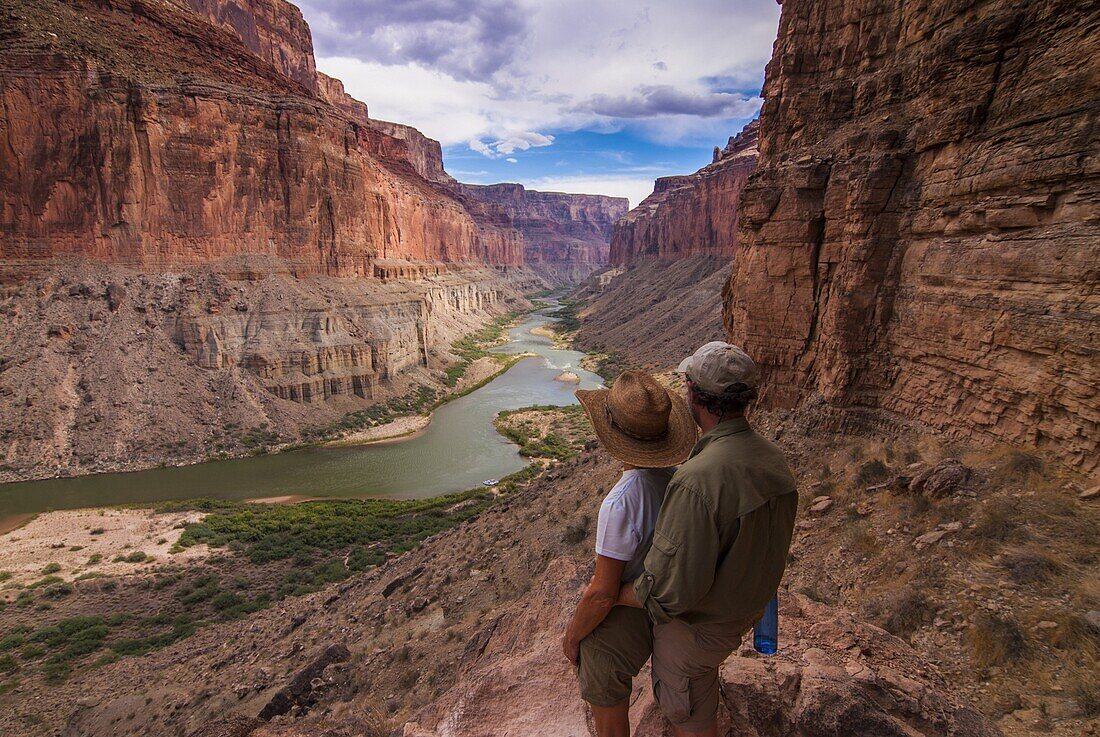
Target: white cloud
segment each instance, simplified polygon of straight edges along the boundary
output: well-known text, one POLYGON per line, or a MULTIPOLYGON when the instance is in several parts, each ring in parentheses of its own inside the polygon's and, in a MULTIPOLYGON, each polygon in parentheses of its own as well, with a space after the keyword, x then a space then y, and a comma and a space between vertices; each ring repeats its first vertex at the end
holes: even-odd
POLYGON ((636 206, 653 191, 654 182, 652 177, 643 177, 627 175, 575 175, 571 176, 547 176, 521 181, 523 186, 540 191, 552 191, 582 194, 600 194, 628 198, 631 207, 636 206))
MULTIPOLYGON (((713 141, 720 144, 729 133, 728 119, 753 116, 760 102, 753 96, 770 53, 778 18, 776 0, 696 0, 629 7, 615 0, 494 0, 507 23, 496 37, 489 26, 497 15, 481 11, 468 13, 478 38, 509 40, 475 45, 487 58, 465 63, 430 38, 422 47, 383 55, 381 45, 347 43, 332 51, 343 54, 318 57, 320 69, 343 80, 349 92, 367 103, 372 116, 411 124, 447 145, 462 143, 491 158, 552 144, 551 130, 615 131, 628 126, 650 140, 666 143, 713 141)), ((347 35, 368 34, 373 40, 395 38, 406 44, 420 39, 416 32, 432 14, 454 14, 455 3, 418 3, 416 16, 370 16, 356 22, 350 6, 305 3, 309 23, 331 35, 350 22, 358 26, 347 35), (334 20, 338 6, 354 19, 334 20)), ((465 21, 446 18, 451 25, 465 21)))
POLYGON ((510 157, 505 160, 509 163, 515 164, 519 162, 518 161, 515 157, 510 157))

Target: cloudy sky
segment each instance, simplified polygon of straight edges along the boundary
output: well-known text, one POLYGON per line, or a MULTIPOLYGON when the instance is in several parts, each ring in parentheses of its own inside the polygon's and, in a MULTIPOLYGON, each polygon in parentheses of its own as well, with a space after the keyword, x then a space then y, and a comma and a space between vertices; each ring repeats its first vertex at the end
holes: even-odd
POLYGON ((669 0, 648 3, 607 0, 298 0, 313 33, 319 69, 343 80, 350 94, 366 102, 373 117, 411 124, 443 143, 446 169, 462 181, 481 183, 516 181, 537 189, 610 194, 629 197, 634 205, 651 191, 654 177, 691 172, 710 161, 713 145, 721 145, 757 113, 763 73, 777 29, 779 10, 776 0, 669 0))

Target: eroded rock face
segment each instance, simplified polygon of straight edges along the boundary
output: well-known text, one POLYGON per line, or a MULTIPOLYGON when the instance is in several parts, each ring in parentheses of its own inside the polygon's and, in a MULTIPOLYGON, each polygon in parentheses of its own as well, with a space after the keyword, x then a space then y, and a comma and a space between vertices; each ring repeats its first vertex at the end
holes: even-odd
MULTIPOLYGON (((784 594, 780 599, 783 640, 778 655, 764 660, 755 654, 749 641, 721 667, 720 734, 778 737, 845 734, 851 737, 893 737, 934 736, 999 737, 1000 731, 976 711, 951 699, 945 683, 935 676, 919 677, 920 660, 908 645, 884 631, 800 596, 784 594)), ((447 735, 451 737, 594 734, 588 713, 578 694, 573 670, 560 651, 560 639, 572 607, 587 579, 587 569, 566 558, 553 561, 530 594, 490 624, 483 642, 466 656, 456 685, 403 728, 405 737, 447 735)), ((648 664, 636 680, 630 704, 635 737, 662 737, 670 733, 652 694, 648 664)))
POLYGON ((316 91, 318 83, 313 51, 311 32, 299 9, 285 0, 182 0, 186 5, 209 22, 236 35, 251 52, 267 62, 284 75, 312 91, 316 91))
POLYGON ((395 278, 341 279, 324 276, 294 278, 280 261, 251 259, 210 264, 174 273, 150 273, 90 260, 52 262, 48 272, 4 287, 0 301, 0 480, 7 481, 133 468, 204 457, 233 434, 225 426, 262 430, 287 438, 409 391, 414 384, 433 385, 448 360, 447 345, 482 326, 486 318, 523 306, 520 294, 534 288, 522 270, 502 275, 493 268, 417 269, 422 263, 386 264, 401 274, 395 278))
POLYGON ((791 406, 818 392, 834 407, 886 410, 963 437, 1000 440, 1048 449, 1087 472, 1100 470, 1100 340, 1096 329, 1100 308, 1095 298, 1100 260, 1100 102, 1095 94, 1096 59, 1100 52, 1100 17, 1092 6, 1075 2, 899 3, 871 0, 788 0, 783 6, 779 35, 766 76, 757 169, 740 197, 740 249, 725 294, 725 321, 732 340, 743 344, 762 366, 765 406, 791 406))
POLYGON ((535 269, 543 269, 570 282, 579 281, 608 262, 609 242, 614 224, 627 213, 629 203, 627 199, 598 195, 583 195, 529 190, 521 185, 504 183, 491 185, 458 184, 459 192, 467 198, 487 204, 494 210, 503 213, 511 224, 523 234, 525 263, 535 269))
POLYGON ((741 190, 755 167, 758 124, 754 121, 735 137, 731 137, 725 149, 716 152, 715 162, 691 175, 664 177, 656 180, 654 192, 615 225, 610 245, 610 262, 618 267, 649 258, 668 259, 702 255, 733 257, 738 245, 736 222, 741 190))
MULTIPOLYGON (((4 113, 0 125, 9 144, 0 151, 0 233, 0 260, 30 261, 72 254, 151 269, 193 265, 240 254, 276 256, 298 275, 371 276, 375 259, 431 260, 513 266, 523 263, 522 243, 515 232, 477 221, 450 193, 409 167, 408 144, 364 124, 359 111, 327 83, 324 92, 336 102, 309 94, 304 86, 252 53, 234 36, 180 7, 140 0, 124 5, 88 2, 20 5, 11 24, 16 38, 0 52, 0 64, 9 71, 0 90, 4 113), (404 152, 391 158, 378 153, 387 147, 404 152)), ((261 13, 253 22, 261 40, 277 20, 301 18, 280 2, 256 2, 259 10, 281 9, 273 21, 261 13)), ((237 5, 211 6, 216 17, 238 18, 237 5)))

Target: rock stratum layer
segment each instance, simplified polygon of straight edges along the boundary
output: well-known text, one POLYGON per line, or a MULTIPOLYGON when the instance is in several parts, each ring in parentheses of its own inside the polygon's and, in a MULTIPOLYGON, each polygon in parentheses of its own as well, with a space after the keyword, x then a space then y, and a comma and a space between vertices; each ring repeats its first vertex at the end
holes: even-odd
POLYGON ((579 282, 593 271, 606 265, 609 259, 609 243, 615 223, 626 214, 629 208, 628 199, 605 196, 532 191, 518 184, 475 185, 460 184, 459 191, 466 197, 488 204, 506 215, 517 230, 523 234, 525 247, 524 260, 527 265, 568 282, 579 282))
POLYGON ((757 170, 740 196, 740 249, 725 294, 725 321, 732 340, 743 343, 763 368, 765 406, 791 406, 817 393, 837 407, 889 411, 963 437, 1038 446, 1091 473, 1100 471, 1100 297, 1100 150, 1099 99, 1100 4, 1073 0, 1041 3, 866 0, 787 0, 765 83, 757 170))
POLYGON ((740 194, 756 164, 758 124, 753 121, 738 135, 730 138, 724 150, 716 149, 714 162, 691 175, 663 177, 656 180, 654 192, 615 225, 611 238, 610 261, 613 266, 625 266, 644 259, 670 259, 702 255, 734 257, 738 245, 737 216, 740 194))

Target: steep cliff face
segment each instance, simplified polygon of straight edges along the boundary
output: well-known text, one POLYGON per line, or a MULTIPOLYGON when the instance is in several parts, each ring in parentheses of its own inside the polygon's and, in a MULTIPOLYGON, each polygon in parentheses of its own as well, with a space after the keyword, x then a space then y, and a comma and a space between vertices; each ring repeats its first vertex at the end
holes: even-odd
POLYGON ((298 275, 370 276, 376 259, 405 259, 519 265, 524 257, 517 234, 478 223, 451 195, 413 170, 375 156, 381 133, 364 125, 346 99, 329 104, 242 47, 236 33, 210 26, 182 7, 142 0, 127 4, 79 2, 65 5, 49 1, 15 6, 11 13, 12 39, 0 54, 3 70, 1 127, 9 144, 0 149, 0 233, 0 258, 9 261, 73 254, 153 269, 205 263, 228 255, 259 254, 283 258, 298 275))
POLYGON ((170 0, 184 5, 214 25, 234 33, 251 52, 265 61, 281 73, 311 91, 317 91, 318 83, 313 51, 311 32, 299 9, 285 0, 170 0))
POLYGON ((466 199, 486 203, 493 210, 503 213, 524 238, 525 263, 569 282, 579 281, 608 262, 609 242, 614 224, 627 213, 629 202, 624 198, 595 195, 583 195, 529 190, 518 184, 503 183, 491 185, 460 184, 457 189, 466 199))
POLYGON ((716 152, 714 162, 691 175, 666 177, 656 180, 654 192, 616 224, 611 237, 610 262, 618 267, 649 258, 671 259, 697 255, 734 256, 738 245, 736 224, 740 194, 756 163, 758 124, 755 120, 735 137, 731 137, 725 149, 716 152))
POLYGON ((1052 451, 1086 471, 1100 471, 1100 303, 1095 299, 1100 278, 1100 101, 1095 94, 1100 43, 1100 5, 1072 0, 1040 3, 865 0, 787 0, 765 84, 757 171, 741 195, 740 250, 724 294, 726 326, 764 367, 764 404, 787 407, 817 393, 835 406, 890 411, 960 436, 1023 443, 1052 451))

